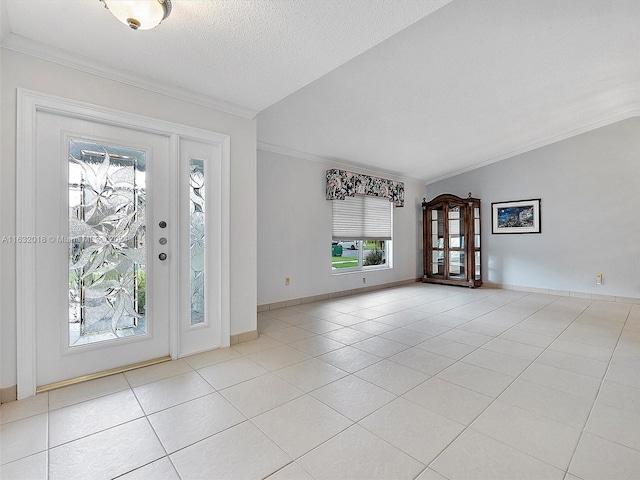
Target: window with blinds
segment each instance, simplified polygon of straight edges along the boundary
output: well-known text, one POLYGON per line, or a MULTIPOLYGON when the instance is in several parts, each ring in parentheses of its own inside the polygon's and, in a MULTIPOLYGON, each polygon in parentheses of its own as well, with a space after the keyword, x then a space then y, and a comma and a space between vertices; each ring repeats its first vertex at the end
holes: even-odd
POLYGON ((332 201, 332 268, 336 274, 348 269, 379 268, 389 268, 390 249, 393 229, 393 203, 386 198, 366 196, 357 196, 332 201))

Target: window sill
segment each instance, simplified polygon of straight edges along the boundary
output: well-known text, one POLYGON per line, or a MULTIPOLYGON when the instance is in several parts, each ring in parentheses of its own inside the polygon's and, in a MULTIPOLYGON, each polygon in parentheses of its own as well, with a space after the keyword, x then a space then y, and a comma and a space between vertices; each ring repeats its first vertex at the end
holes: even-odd
POLYGON ((369 267, 362 267, 351 269, 340 269, 332 270, 332 276, 339 276, 353 274, 360 274, 375 271, 390 270, 394 267, 384 266, 373 266, 369 267))

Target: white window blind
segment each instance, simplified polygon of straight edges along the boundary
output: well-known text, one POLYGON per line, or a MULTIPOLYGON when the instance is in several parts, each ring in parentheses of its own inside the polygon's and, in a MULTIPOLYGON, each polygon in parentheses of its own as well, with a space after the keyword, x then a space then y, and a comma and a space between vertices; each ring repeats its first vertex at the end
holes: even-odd
POLYGON ((333 216, 333 227, 332 236, 333 240, 392 240, 392 213, 393 203, 386 198, 366 196, 357 196, 353 197, 347 197, 343 200, 332 200, 333 216))

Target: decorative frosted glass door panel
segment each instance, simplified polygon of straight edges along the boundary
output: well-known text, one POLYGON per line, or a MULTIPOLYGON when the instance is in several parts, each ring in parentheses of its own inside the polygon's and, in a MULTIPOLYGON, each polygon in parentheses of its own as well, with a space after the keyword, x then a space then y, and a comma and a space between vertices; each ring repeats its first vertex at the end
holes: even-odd
POLYGON ((191 326, 205 322, 205 224, 205 189, 204 160, 190 159, 190 216, 190 258, 191 316, 191 326))
POLYGON ((146 250, 145 246, 146 212, 146 152, 71 138, 69 142, 69 239, 69 345, 73 346, 147 333, 146 316, 146 250))
POLYGON ((169 137, 47 112, 38 112, 37 121, 35 177, 36 233, 47 241, 35 246, 37 275, 34 296, 36 304, 37 383, 43 385, 169 355, 170 278, 174 239, 172 229, 177 229, 177 222, 171 215, 170 206, 171 188, 170 144, 169 137), (160 236, 170 240, 164 245, 159 244, 160 236), (166 222, 167 228, 159 228, 160 221, 166 222), (166 262, 159 258, 160 254, 166 254, 166 262))
POLYGON ((223 315, 220 292, 223 285, 220 261, 214 261, 229 254, 222 249, 222 232, 220 226, 221 206, 215 202, 216 195, 223 187, 221 180, 223 177, 222 164, 215 160, 217 156, 216 147, 209 143, 192 139, 182 139, 180 143, 180 161, 179 168, 180 182, 179 201, 181 229, 190 232, 189 241, 181 243, 180 260, 180 285, 181 291, 180 318, 180 351, 184 354, 196 353, 223 345, 222 341, 221 319, 223 315))

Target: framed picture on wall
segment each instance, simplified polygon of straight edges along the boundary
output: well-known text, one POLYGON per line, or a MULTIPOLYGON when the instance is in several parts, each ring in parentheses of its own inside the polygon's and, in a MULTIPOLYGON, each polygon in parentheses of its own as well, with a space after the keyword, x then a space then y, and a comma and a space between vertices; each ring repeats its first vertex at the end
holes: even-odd
POLYGON ((528 200, 524 200, 492 203, 492 234, 508 234, 537 233, 541 233, 540 210, 541 199, 532 199, 528 200))

